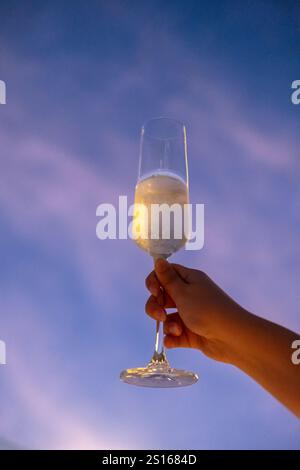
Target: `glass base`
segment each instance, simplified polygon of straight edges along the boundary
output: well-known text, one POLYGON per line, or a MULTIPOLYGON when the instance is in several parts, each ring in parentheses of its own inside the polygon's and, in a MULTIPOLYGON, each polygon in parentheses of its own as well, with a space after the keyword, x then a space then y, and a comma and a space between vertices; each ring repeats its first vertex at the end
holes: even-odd
POLYGON ((127 369, 121 372, 120 379, 126 383, 133 385, 144 387, 159 388, 168 388, 189 386, 197 382, 198 378, 197 374, 184 370, 171 368, 163 353, 160 353, 163 355, 163 359, 158 359, 154 356, 151 361, 146 367, 142 367, 130 369, 127 369))

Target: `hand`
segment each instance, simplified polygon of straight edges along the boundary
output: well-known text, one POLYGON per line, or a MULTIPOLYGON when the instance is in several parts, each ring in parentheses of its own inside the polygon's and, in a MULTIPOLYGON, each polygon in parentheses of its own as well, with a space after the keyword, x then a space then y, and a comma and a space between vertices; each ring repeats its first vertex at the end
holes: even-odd
POLYGON ((146 285, 152 294, 146 304, 146 312, 153 318, 164 322, 165 346, 169 348, 180 347, 189 347, 198 349, 213 359, 229 363, 237 367, 255 380, 300 418, 300 378, 299 369, 291 362, 291 346, 293 342, 299 335, 281 326, 259 317, 247 311, 240 306, 216 285, 205 273, 175 264, 169 264, 166 260, 160 259, 155 262, 155 270, 146 278, 146 285), (176 308, 177 312, 167 315, 165 308, 176 308))
POLYGON ((150 273, 146 280, 146 286, 152 294, 146 304, 146 311, 148 315, 157 320, 163 321, 165 335, 164 343, 167 348, 186 347, 198 349, 214 359, 226 362, 230 362, 228 354, 228 347, 229 339, 235 328, 236 317, 242 313, 243 309, 236 303, 209 278, 205 273, 176 264, 171 264, 163 259, 158 259, 155 264, 155 270, 150 273), (177 313, 166 314, 166 308, 177 308, 177 313))

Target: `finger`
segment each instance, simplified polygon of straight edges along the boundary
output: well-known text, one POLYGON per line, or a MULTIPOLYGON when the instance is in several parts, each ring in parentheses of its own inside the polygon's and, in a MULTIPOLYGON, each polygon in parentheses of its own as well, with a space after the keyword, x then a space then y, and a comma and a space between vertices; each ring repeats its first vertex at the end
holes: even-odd
POLYGON ((151 295, 146 303, 145 308, 146 313, 152 318, 159 321, 165 321, 166 319, 166 313, 163 307, 159 305, 156 298, 152 295, 151 295))
POLYGON ((161 290, 160 284, 156 276, 155 271, 152 271, 147 277, 145 280, 145 284, 147 288, 150 292, 153 295, 157 297, 160 294, 161 290))
POLYGON ((190 347, 189 343, 188 343, 186 338, 184 334, 183 334, 179 336, 167 335, 164 338, 164 346, 169 349, 176 348, 185 347, 190 347))
POLYGON ((164 324, 164 333, 168 335, 180 336, 182 334, 183 330, 183 325, 178 313, 179 312, 174 312, 176 313, 169 314, 168 313, 167 318, 164 324))
POLYGON ((176 306, 173 300, 168 293, 163 290, 162 289, 160 293, 157 297, 157 300, 158 304, 165 308, 175 308, 176 306))
POLYGON ((145 280, 145 284, 147 288, 150 292, 153 295, 158 298, 158 303, 162 306, 166 308, 174 308, 175 304, 173 300, 167 293, 163 291, 155 273, 155 271, 152 271, 147 277, 145 280))
POLYGON ((178 322, 168 322, 167 326, 165 321, 164 326, 164 333, 167 335, 176 336, 180 336, 182 333, 182 327, 180 323, 178 322))
POLYGON ((184 294, 186 285, 184 281, 170 263, 168 263, 166 259, 158 258, 155 263, 155 272, 158 279, 160 283, 169 295, 173 298, 176 304, 176 299, 180 298, 184 294))
MULTIPOLYGON (((163 301, 161 303, 161 299, 160 297, 158 298, 154 296, 150 296, 147 302, 146 301, 146 305, 150 298, 150 297, 154 297, 154 298, 159 306, 164 310, 168 308, 175 308, 175 304, 174 303, 170 297, 164 293, 163 297, 163 301)), ((151 301, 152 303, 152 300, 151 301)))

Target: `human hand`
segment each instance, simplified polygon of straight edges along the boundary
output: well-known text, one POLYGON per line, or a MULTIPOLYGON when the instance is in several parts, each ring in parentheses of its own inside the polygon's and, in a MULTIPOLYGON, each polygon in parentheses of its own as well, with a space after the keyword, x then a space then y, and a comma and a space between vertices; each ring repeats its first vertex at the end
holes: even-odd
POLYGON ((299 335, 281 326, 252 314, 240 306, 223 291, 203 272, 178 265, 169 263, 165 260, 160 259, 155 262, 155 268, 146 279, 146 284, 151 294, 146 304, 146 312, 153 318, 164 322, 165 337, 164 341, 166 348, 187 347, 198 349, 213 359, 229 363, 237 367, 255 380, 300 418, 300 377, 299 372, 291 360, 291 346, 293 342, 299 335), (166 308, 177 308, 176 313, 166 314, 166 308))
POLYGON ((146 285, 151 294, 146 304, 146 312, 150 317, 164 322, 164 328, 165 336, 164 343, 167 348, 186 347, 198 349, 214 359, 230 363, 229 350, 230 338, 235 331, 236 323, 244 310, 210 279, 205 273, 176 264, 171 264, 163 259, 158 259, 155 264, 155 271, 152 271, 146 279, 146 285), (176 312, 167 315, 165 308, 177 308, 176 312))

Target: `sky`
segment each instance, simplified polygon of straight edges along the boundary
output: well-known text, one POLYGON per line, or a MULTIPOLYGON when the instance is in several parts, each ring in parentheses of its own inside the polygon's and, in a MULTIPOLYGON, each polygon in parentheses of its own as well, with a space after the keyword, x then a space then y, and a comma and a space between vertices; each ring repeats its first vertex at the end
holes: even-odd
POLYGON ((135 1, 48 1, 2 1, 0 7, 0 79, 6 82, 8 103, 0 106, 0 260, 0 339, 6 342, 8 364, 0 366, 0 448, 61 449, 300 449, 300 423, 294 416, 243 373, 228 365, 217 363, 192 350, 171 350, 168 355, 171 364, 199 373, 199 384, 187 388, 166 390, 135 388, 119 382, 119 373, 124 368, 145 365, 152 354, 155 323, 143 313, 147 294, 143 281, 152 268, 151 259, 130 240, 97 240, 96 235, 96 208, 101 202, 116 203, 119 195, 127 195, 132 202, 138 167, 140 125, 150 118, 163 115, 182 120, 187 128, 191 202, 205 203, 205 245, 201 251, 181 251, 172 259, 185 265, 206 271, 216 282, 248 310, 300 332, 299 303, 300 254, 299 249, 300 208, 299 107, 291 103, 291 82, 300 78, 299 52, 300 13, 298 1, 135 1))

